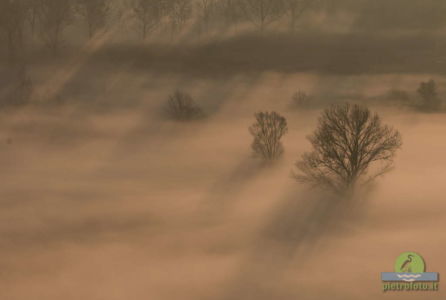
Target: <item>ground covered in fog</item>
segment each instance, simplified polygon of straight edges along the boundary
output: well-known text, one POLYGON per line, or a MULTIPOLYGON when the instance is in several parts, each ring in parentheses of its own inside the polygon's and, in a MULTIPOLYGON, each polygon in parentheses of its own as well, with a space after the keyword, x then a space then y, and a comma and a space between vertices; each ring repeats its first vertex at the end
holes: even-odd
MULTIPOLYGON (((446 269, 445 248, 446 205, 445 201, 446 143, 442 137, 446 129, 446 115, 442 113, 423 113, 407 107, 373 104, 372 109, 378 111, 386 122, 401 131, 404 144, 396 159, 396 168, 379 182, 364 203, 353 208, 337 205, 308 191, 291 178, 293 163, 310 147, 305 137, 314 130, 320 110, 332 101, 328 95, 336 95, 345 101, 354 96, 372 97, 381 95, 393 88, 405 89, 412 93, 420 81, 428 79, 425 75, 328 76, 305 74, 262 73, 257 76, 238 75, 227 79, 195 79, 172 75, 159 76, 152 73, 109 68, 100 69, 80 69, 65 82, 59 77, 51 78, 51 70, 36 68, 33 72, 37 92, 44 90, 33 104, 17 109, 3 110, 0 119, 1 202, 0 221, 0 298, 9 300, 40 299, 98 299, 102 300, 135 299, 190 300, 203 299, 377 299, 383 296, 379 273, 393 270, 394 261, 401 252, 416 251, 424 257, 430 272, 442 272, 446 269), (289 132, 284 139, 285 157, 274 166, 262 167, 251 155, 248 127, 253 121, 253 113, 260 110, 276 110, 288 118, 289 132), (168 95, 178 87, 193 96, 207 114, 206 118, 192 122, 175 122, 165 118, 163 108, 168 95), (303 110, 290 107, 290 97, 299 88, 323 99, 314 108, 303 110), (44 99, 49 90, 55 93, 52 105, 44 99)), ((390 299, 443 299, 442 282, 439 291, 423 294, 402 292, 385 294, 390 299)), ((445 79, 436 77, 441 90, 445 79)))

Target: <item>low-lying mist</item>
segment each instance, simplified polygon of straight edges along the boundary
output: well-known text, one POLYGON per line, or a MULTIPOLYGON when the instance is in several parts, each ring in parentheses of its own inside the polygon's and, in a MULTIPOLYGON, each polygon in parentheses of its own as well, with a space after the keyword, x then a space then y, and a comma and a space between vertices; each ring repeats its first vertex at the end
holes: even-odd
MULTIPOLYGON (((13 300, 32 299, 182 299, 376 299, 382 296, 379 272, 392 271, 395 257, 405 251, 419 251, 427 261, 429 271, 441 272, 446 266, 442 251, 446 245, 442 232, 445 225, 444 185, 446 144, 441 138, 446 126, 444 113, 424 113, 408 108, 384 106, 380 103, 369 103, 385 122, 401 131, 404 144, 395 161, 395 169, 377 182, 371 193, 352 204, 319 194, 294 181, 291 175, 294 163, 311 146, 306 138, 315 128, 321 109, 331 103, 353 100, 359 94, 369 97, 383 94, 393 87, 413 92, 420 81, 434 76, 442 90, 444 78, 431 75, 401 75, 325 76, 308 73, 260 73, 256 76, 238 75, 227 80, 186 78, 182 75, 161 75, 126 68, 104 69, 86 66, 57 90, 54 102, 47 103, 44 94, 25 107, 4 109, 0 118, 1 201, 0 276, 0 298, 13 300), (262 110, 276 110, 288 119, 289 131, 284 140, 285 156, 273 166, 265 166, 252 156, 248 128, 254 120, 253 113, 262 110), (190 94, 207 115, 203 119, 186 122, 169 121, 163 114, 168 96, 179 88, 190 94), (299 89, 323 99, 314 108, 300 109, 291 106, 291 96, 299 89), (340 96, 330 98, 330 92, 340 96)), ((36 88, 50 83, 44 69, 34 69, 31 73, 36 88)), ((392 299, 418 298, 420 294, 386 294, 392 299)), ((444 298, 443 291, 427 295, 434 299, 444 298)))

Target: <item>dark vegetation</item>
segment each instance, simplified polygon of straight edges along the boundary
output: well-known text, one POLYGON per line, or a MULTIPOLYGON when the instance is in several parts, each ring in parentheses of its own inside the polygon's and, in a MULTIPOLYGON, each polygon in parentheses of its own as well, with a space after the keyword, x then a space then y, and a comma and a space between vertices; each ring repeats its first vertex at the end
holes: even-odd
POLYGON ((292 102, 291 104, 293 108, 303 109, 307 109, 312 108, 314 104, 311 102, 313 102, 311 98, 306 92, 299 90, 299 91, 295 93, 292 97, 292 102))
POLYGON ((421 108, 430 111, 436 111, 440 109, 442 104, 441 100, 438 95, 437 91, 436 82, 433 80, 429 80, 429 81, 421 83, 417 91, 422 100, 421 104, 421 108))
POLYGON ((286 118, 275 112, 260 112, 255 114, 256 121, 249 129, 250 132, 254 139, 252 145, 253 152, 264 160, 269 161, 277 160, 284 153, 284 148, 281 142, 282 137, 287 133, 288 129, 286 118))
POLYGON ((180 121, 186 121, 195 120, 203 117, 204 114, 201 108, 196 104, 194 100, 190 95, 179 90, 176 90, 173 94, 169 96, 166 108, 166 112, 170 118, 180 121))
POLYGON ((354 192, 357 187, 371 183, 376 178, 388 172, 391 168, 395 154, 402 144, 399 132, 388 126, 382 124, 380 117, 372 113, 368 108, 355 105, 346 104, 342 105, 335 105, 325 110, 320 118, 317 129, 309 138, 313 148, 312 152, 305 153, 296 165, 300 172, 294 175, 299 182, 307 183, 315 187, 327 189, 339 193, 354 192), (372 171, 374 165, 379 165, 372 171))

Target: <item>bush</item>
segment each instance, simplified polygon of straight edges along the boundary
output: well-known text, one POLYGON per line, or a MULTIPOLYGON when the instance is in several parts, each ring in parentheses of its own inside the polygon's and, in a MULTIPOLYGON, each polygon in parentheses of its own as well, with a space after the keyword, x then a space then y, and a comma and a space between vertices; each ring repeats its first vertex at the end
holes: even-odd
POLYGON ((292 97, 292 105, 297 108, 307 109, 311 107, 311 98, 308 94, 303 91, 300 91, 299 89, 299 91, 295 93, 292 97))
POLYGON ((417 91, 421 98, 423 102, 422 107, 427 110, 436 110, 440 108, 441 106, 441 101, 438 96, 437 92, 436 83, 434 80, 429 80, 431 81, 421 83, 417 91))
POLYGON ((288 128, 286 119, 282 116, 275 112, 260 112, 255 114, 256 122, 248 129, 254 138, 252 145, 252 148, 255 154, 261 157, 265 160, 270 161, 277 159, 282 155, 284 151, 283 146, 280 140, 287 132, 288 128))
POLYGON ((170 95, 167 104, 166 111, 169 116, 174 119, 180 121, 186 121, 191 120, 198 119, 204 116, 202 109, 198 106, 190 95, 181 91, 177 90, 174 94, 170 95))

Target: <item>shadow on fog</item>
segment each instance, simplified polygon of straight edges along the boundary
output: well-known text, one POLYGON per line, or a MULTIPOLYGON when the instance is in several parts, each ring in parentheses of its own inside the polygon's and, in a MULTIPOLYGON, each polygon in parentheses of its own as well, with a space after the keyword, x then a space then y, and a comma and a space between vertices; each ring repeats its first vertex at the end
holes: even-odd
POLYGON ((245 157, 239 161, 233 169, 229 173, 225 174, 223 178, 218 180, 209 190, 205 195, 202 204, 202 209, 206 212, 201 211, 200 215, 205 215, 208 219, 214 222, 217 220, 221 220, 236 203, 237 195, 256 178, 262 175, 266 169, 272 168, 271 166, 265 165, 259 161, 250 157, 245 157))
POLYGON ((215 295, 209 299, 225 300, 230 299, 276 299, 283 297, 288 297, 292 295, 284 295, 284 290, 279 288, 282 274, 287 271, 288 266, 298 257, 301 264, 305 262, 317 250, 317 246, 325 239, 351 231, 352 225, 357 225, 364 210, 363 203, 357 205, 348 200, 320 194, 313 194, 309 192, 301 193, 292 191, 285 196, 264 226, 260 230, 256 240, 252 245, 244 261, 240 265, 238 272, 227 284, 219 295, 215 295))

